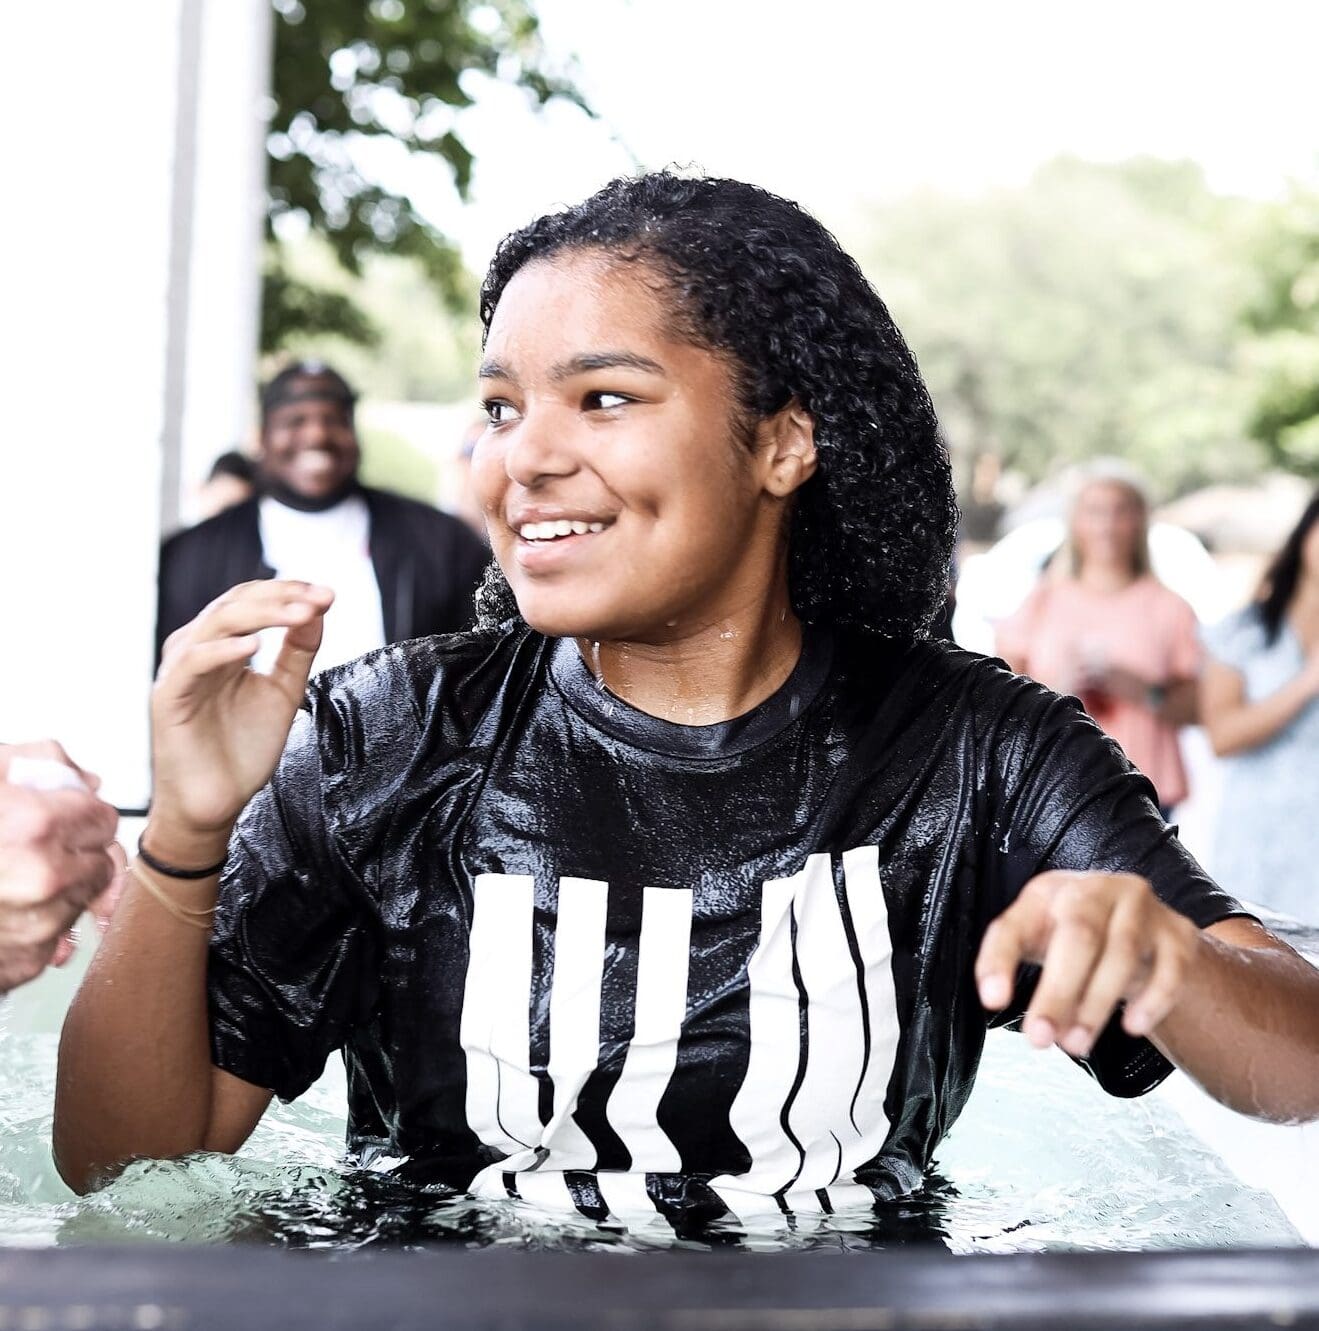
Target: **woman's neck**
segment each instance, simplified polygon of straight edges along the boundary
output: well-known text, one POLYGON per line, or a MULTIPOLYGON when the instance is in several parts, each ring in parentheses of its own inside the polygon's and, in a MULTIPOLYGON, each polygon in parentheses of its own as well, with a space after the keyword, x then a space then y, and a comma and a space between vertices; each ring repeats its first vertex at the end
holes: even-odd
POLYGON ((792 610, 785 585, 779 594, 750 598, 746 604, 728 607, 718 616, 685 631, 674 625, 674 636, 658 642, 577 639, 579 649, 592 674, 614 694, 643 712, 678 724, 711 725, 745 714, 774 693, 790 675, 801 654, 802 625, 792 610))

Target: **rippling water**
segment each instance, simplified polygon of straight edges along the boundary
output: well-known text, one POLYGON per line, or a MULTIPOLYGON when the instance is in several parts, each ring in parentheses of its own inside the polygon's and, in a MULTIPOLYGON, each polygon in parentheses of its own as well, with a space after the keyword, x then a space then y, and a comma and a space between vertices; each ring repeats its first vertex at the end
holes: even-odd
POLYGON ((275 1106, 240 1156, 199 1155, 180 1161, 135 1163, 111 1186, 87 1198, 75 1198, 59 1180, 48 1153, 56 1035, 0 1033, 4 1074, 0 1105, 0 1233, 5 1244, 26 1246, 131 1241, 241 1242, 331 1248, 450 1242, 535 1248, 642 1249, 736 1244, 757 1249, 819 1247, 861 1249, 910 1242, 936 1242, 958 1252, 1299 1244, 1299 1237, 1270 1196, 1241 1186, 1214 1153, 1197 1143, 1170 1108, 1156 1100, 1112 1101, 1060 1055, 1033 1051, 1019 1037, 991 1035, 980 1082, 970 1105, 940 1153, 938 1176, 919 1195, 860 1214, 805 1218, 791 1227, 752 1232, 730 1223, 694 1235, 677 1235, 660 1219, 640 1230, 554 1220, 515 1203, 479 1203, 444 1192, 407 1187, 386 1176, 337 1168, 344 1131, 342 1074, 326 1076, 300 1103, 275 1106))
MULTIPOLYGON (((57 1030, 81 969, 77 964, 13 994, 0 1005, 0 1243, 12 1246, 122 1242, 252 1242, 302 1248, 346 1248, 455 1242, 471 1246, 636 1250, 733 1245, 755 1248, 868 1248, 918 1242, 937 1243, 957 1252, 1299 1245, 1304 1241, 1269 1192, 1244 1186, 1160 1095, 1132 1101, 1111 1099, 1056 1050, 1035 1051, 1018 1035, 990 1033, 979 1081, 966 1111, 940 1149, 937 1171, 921 1194, 859 1213, 803 1218, 779 1228, 751 1231, 731 1222, 691 1235, 677 1235, 661 1217, 639 1230, 548 1217, 517 1202, 478 1203, 459 1195, 400 1184, 386 1175, 340 1169, 345 1104, 342 1067, 337 1065, 302 1099, 289 1107, 276 1102, 239 1157, 202 1154, 171 1162, 139 1162, 100 1193, 78 1199, 60 1181, 49 1155, 57 1030)), ((1308 954, 1319 957, 1319 934, 1279 929, 1308 954)))

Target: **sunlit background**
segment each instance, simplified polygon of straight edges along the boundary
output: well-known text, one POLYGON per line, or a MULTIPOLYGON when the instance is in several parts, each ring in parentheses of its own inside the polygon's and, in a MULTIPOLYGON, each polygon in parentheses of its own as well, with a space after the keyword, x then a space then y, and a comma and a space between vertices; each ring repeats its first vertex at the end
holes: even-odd
MULTIPOLYGON (((199 516, 198 488, 218 453, 254 448, 255 384, 295 355, 329 359, 359 387, 367 480, 449 507, 460 502, 459 442, 474 414, 475 290, 498 238, 543 210, 577 200, 620 172, 671 165, 742 177, 799 200, 832 228, 869 273, 916 351, 952 447, 964 515, 957 635, 969 647, 990 647, 990 622, 1020 601, 1057 534, 1066 469, 1097 455, 1124 457, 1147 475, 1174 553, 1167 575, 1208 623, 1242 604, 1319 478, 1319 7, 1303 3, 1252 4, 864 3, 860 0, 373 0, 75 0, 8 7, 5 392, 0 478, 0 740, 56 735, 125 808, 148 799, 146 722, 159 539, 199 516)), ((1315 1152, 1302 1162, 1296 1128, 1268 1169, 1294 1223, 1317 1242, 1315 1152)), ((1181 816, 1187 842, 1202 849, 1214 811, 1215 767, 1194 731, 1186 739, 1197 794, 1181 816)), ((1235 1120, 1220 1134, 1243 1177, 1269 1159, 1276 1137, 1235 1120)))
POLYGON ((37 5, 11 15, 17 64, 11 123, 6 444, 0 463, 6 647, 0 672, 0 735, 58 734, 106 776, 119 803, 139 806, 147 796, 143 701, 149 677, 154 555, 160 535, 197 516, 196 488, 220 451, 252 447, 255 382, 293 354, 329 358, 362 389, 367 478, 446 505, 458 502, 454 453, 471 412, 475 289, 497 238, 539 211, 577 199, 617 173, 669 164, 749 178, 816 211, 862 262, 917 351, 952 446, 966 518, 963 566, 972 570, 957 631, 970 645, 987 646, 985 615, 1019 594, 1021 571, 989 579, 991 605, 980 606, 974 555, 1026 517, 1057 513, 1051 484, 1066 465, 1096 454, 1122 455, 1146 470, 1167 517, 1196 533, 1217 559, 1221 577, 1186 590, 1205 614, 1221 614, 1250 594, 1261 558, 1296 514, 1319 463, 1319 164, 1312 65, 1319 11, 1300 3, 1236 7, 938 3, 917 6, 694 0, 376 0, 163 0, 120 6, 64 5, 59 26, 37 5))

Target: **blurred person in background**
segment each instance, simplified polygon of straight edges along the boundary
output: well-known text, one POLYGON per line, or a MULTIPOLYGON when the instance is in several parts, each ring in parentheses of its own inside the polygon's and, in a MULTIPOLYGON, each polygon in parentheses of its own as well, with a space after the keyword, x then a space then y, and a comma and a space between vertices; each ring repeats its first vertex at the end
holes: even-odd
POLYGON ((220 455, 213 464, 206 480, 197 493, 199 520, 204 520, 252 498, 256 488, 256 467, 252 459, 237 450, 230 450, 220 455))
POLYGON ((84 911, 92 908, 105 924, 123 860, 114 841, 118 823, 118 812, 95 794, 100 780, 76 766, 57 742, 0 745, 0 995, 38 976, 51 964, 62 964, 74 951, 70 930, 84 911))
POLYGON ((1202 715, 1213 750, 1225 760, 1224 807, 1228 815, 1218 820, 1214 870, 1228 889, 1251 901, 1311 923, 1319 922, 1319 497, 1317 492, 1273 561, 1255 602, 1205 633, 1208 655, 1202 683, 1202 715))
POLYGON ((465 430, 459 453, 453 461, 456 477, 453 508, 454 514, 466 522, 482 541, 488 543, 486 518, 473 484, 472 475, 472 459, 477 444, 486 428, 486 420, 479 419, 473 421, 465 430))
MULTIPOLYGON (((474 615, 473 597, 489 555, 462 521, 421 502, 362 485, 359 480, 360 447, 355 425, 356 394, 335 370, 318 362, 301 362, 280 371, 262 391, 258 495, 168 539, 162 547, 159 572, 156 647, 159 662, 166 638, 231 587, 254 580, 293 577, 328 585, 337 595, 316 663, 317 670, 343 663, 390 642, 467 628, 474 615)), ((278 634, 264 642, 255 667, 265 668, 278 652, 278 634)))
POLYGON ((996 650, 1014 668, 1059 692, 1077 696, 1095 721, 1120 744, 1128 757, 1154 784, 1165 819, 1189 791, 1178 742, 1177 729, 1196 721, 1197 679, 1202 659, 1195 614, 1189 604, 1152 575, 1148 543, 1148 502, 1138 479, 1125 470, 1106 463, 1085 472, 1073 500, 1066 543, 1019 611, 996 625, 996 650))

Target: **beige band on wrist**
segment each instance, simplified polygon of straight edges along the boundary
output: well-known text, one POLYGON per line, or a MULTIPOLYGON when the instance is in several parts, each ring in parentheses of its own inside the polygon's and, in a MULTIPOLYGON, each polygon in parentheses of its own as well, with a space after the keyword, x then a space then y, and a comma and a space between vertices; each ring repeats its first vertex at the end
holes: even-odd
POLYGON ((140 885, 169 913, 181 922, 202 930, 210 930, 216 907, 201 908, 190 907, 178 902, 145 864, 136 857, 129 866, 129 871, 140 885))

